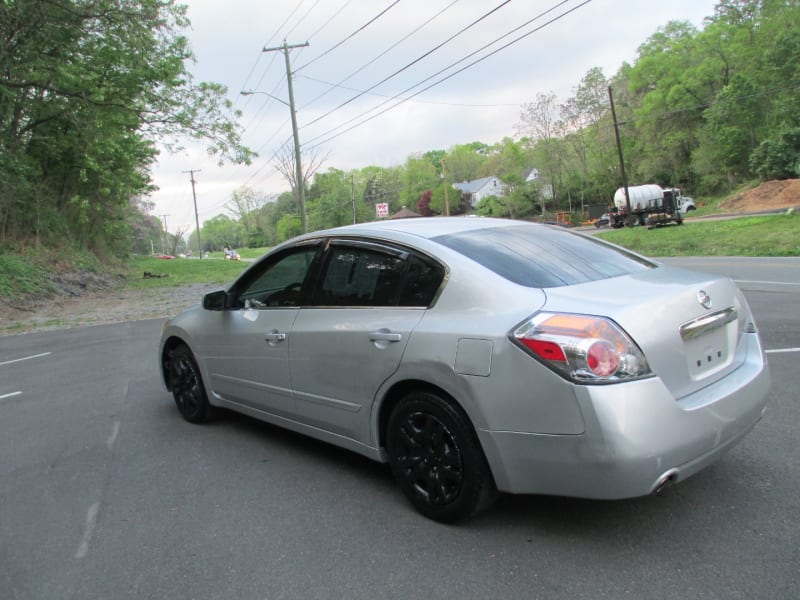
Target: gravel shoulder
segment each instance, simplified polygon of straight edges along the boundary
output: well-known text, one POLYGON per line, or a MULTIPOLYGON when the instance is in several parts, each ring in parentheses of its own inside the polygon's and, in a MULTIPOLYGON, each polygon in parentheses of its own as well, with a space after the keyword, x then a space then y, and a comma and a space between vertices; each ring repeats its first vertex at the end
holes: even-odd
POLYGON ((204 294, 220 287, 203 284, 193 284, 184 286, 156 288, 145 290, 129 290, 122 288, 108 289, 48 299, 31 307, 0 305, 0 336, 12 335, 40 331, 47 331, 93 325, 158 318, 168 318, 199 302, 204 294))

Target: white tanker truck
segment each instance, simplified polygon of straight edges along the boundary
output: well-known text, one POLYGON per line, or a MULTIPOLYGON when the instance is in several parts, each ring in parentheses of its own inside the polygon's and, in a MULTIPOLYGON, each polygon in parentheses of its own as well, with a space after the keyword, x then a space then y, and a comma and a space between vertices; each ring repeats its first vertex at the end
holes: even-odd
MULTIPOLYGON (((679 188, 663 188, 655 183, 628 187, 631 214, 636 223, 651 228, 674 222, 679 225, 683 223, 683 215, 696 208, 694 201, 690 197, 683 196, 679 188)), ((614 195, 615 211, 609 214, 609 225, 616 228, 624 226, 628 219, 628 207, 624 188, 619 188, 614 195)))

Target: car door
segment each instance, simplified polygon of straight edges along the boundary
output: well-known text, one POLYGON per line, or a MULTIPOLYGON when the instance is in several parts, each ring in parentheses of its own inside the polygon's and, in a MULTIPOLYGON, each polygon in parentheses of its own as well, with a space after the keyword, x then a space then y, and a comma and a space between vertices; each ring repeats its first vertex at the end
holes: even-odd
POLYGON ((398 368, 410 336, 442 282, 444 270, 438 263, 398 247, 351 240, 332 240, 329 246, 311 306, 300 311, 292 328, 289 355, 292 384, 295 394, 298 418, 305 423, 369 444, 370 409, 378 387, 398 368))
POLYGON ((268 259, 262 264, 249 271, 229 292, 229 308, 220 314, 218 327, 206 335, 207 369, 213 391, 225 400, 281 416, 291 417, 295 410, 290 381, 288 348, 290 331, 306 292, 306 284, 319 247, 318 243, 292 248, 268 259))

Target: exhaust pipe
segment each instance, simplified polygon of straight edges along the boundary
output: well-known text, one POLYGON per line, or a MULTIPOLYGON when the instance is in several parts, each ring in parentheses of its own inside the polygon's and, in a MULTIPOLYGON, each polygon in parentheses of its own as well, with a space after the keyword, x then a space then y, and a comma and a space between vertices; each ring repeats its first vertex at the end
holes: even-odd
POLYGON ((679 473, 677 469, 671 469, 662 475, 658 480, 654 487, 653 492, 654 494, 658 494, 666 487, 677 481, 678 475, 679 473))

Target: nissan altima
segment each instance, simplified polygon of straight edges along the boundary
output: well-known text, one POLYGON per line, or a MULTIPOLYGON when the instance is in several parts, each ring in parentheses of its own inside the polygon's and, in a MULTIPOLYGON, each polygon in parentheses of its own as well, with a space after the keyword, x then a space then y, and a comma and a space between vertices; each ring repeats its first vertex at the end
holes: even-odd
POLYGON ((755 322, 743 295, 730 279, 670 267, 585 235, 558 228, 509 220, 452 217, 406 219, 361 224, 302 235, 273 249, 245 271, 229 288, 207 294, 201 304, 164 323, 158 359, 163 380, 185 421, 206 423, 221 406, 388 463, 400 488, 419 513, 442 522, 456 522, 489 507, 499 492, 616 499, 648 495, 690 476, 718 459, 754 427, 765 411, 770 378, 755 322))

